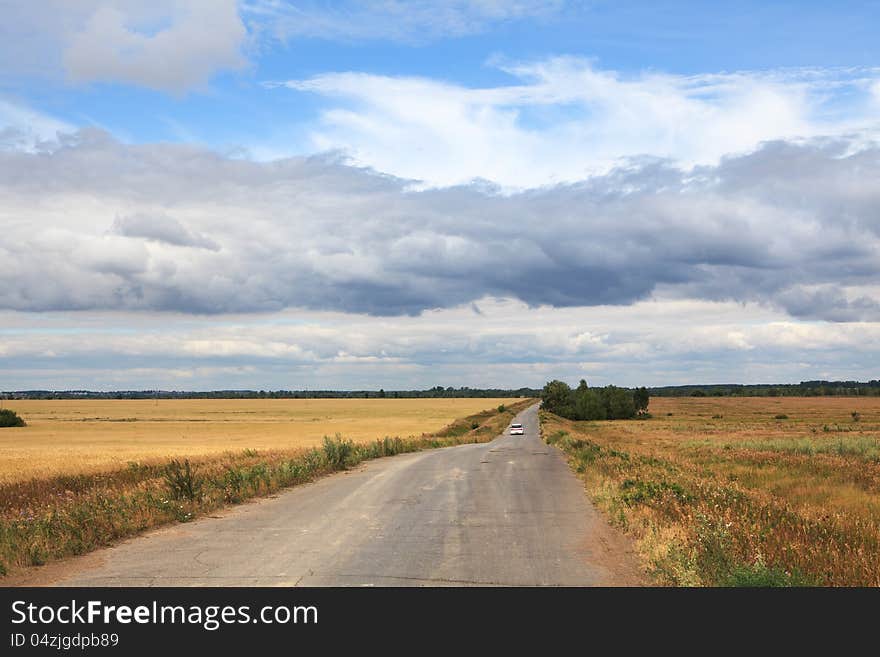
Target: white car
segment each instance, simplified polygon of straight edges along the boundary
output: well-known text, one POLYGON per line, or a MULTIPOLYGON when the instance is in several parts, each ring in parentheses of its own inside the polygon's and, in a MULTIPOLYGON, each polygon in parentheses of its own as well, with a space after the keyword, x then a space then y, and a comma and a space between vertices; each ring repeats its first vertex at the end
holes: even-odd
POLYGON ((523 435, 524 433, 523 425, 519 423, 514 423, 510 425, 510 435, 523 435))

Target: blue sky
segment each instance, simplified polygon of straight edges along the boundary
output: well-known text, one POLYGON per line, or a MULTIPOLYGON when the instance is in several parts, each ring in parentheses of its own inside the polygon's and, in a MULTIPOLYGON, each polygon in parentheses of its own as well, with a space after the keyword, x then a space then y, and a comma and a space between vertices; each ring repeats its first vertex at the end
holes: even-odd
MULTIPOLYGON (((264 88, 264 81, 303 79, 329 72, 355 71, 379 75, 424 77, 469 87, 504 86, 517 81, 496 62, 523 63, 564 55, 587 58, 599 69, 633 76, 649 70, 683 75, 788 68, 874 67, 880 60, 880 52, 875 27, 880 21, 880 2, 827 3, 802 1, 717 3, 671 2, 523 2, 522 14, 495 19, 464 1, 455 12, 465 26, 431 25, 428 19, 414 21, 411 29, 398 33, 387 25, 394 15, 368 3, 280 3, 326 11, 342 26, 306 29, 304 34, 273 35, 273 19, 246 7, 261 5, 258 1, 240 8, 241 21, 250 29, 239 45, 247 63, 234 72, 218 66, 211 75, 186 89, 154 90, 124 80, 107 82, 89 80, 72 83, 58 64, 65 42, 63 33, 48 43, 36 39, 38 46, 59 51, 46 56, 49 62, 36 72, 12 60, 14 55, 28 55, 28 44, 6 46, 4 96, 73 126, 101 125, 127 141, 198 141, 225 150, 280 139, 279 148, 293 154, 310 149, 303 141, 305 128, 325 105, 322 99, 264 88)), ((27 42, 40 27, 39 2, 32 5, 29 30, 16 33, 16 22, 8 19, 5 30, 12 41, 27 42)), ((17 3, 10 1, 4 11, 14 17, 17 3)), ((431 3, 421 3, 429 16, 431 3)))
POLYGON ((880 199, 875 185, 880 166, 880 2, 566 2, 562 0, 369 1, 205 0, 0 2, 0 222, 10 239, 0 250, 0 388, 267 388, 539 385, 552 376, 627 384, 776 381, 822 378, 875 378, 880 358, 880 199))

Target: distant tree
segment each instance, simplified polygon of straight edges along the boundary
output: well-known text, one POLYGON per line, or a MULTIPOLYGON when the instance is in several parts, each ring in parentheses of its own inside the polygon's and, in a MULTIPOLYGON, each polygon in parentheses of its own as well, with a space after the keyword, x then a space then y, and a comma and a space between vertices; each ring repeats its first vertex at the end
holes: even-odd
POLYGON ((0 409, 0 427, 23 427, 27 425, 22 418, 15 412, 10 409, 0 409))
POLYGON ((637 413, 646 413, 649 405, 649 394, 647 388, 643 387, 638 387, 633 392, 633 398, 635 409, 637 413))
POLYGON ((589 388, 585 380, 581 380, 577 388, 573 390, 563 382, 556 380, 547 383, 542 392, 543 408, 556 414, 570 419, 583 421, 613 419, 627 419, 635 417, 638 412, 645 412, 648 404, 648 391, 644 387, 635 391, 610 385, 602 388, 589 388))
POLYGON ((385 398, 386 396, 384 389, 380 389, 378 396, 380 398, 385 398))

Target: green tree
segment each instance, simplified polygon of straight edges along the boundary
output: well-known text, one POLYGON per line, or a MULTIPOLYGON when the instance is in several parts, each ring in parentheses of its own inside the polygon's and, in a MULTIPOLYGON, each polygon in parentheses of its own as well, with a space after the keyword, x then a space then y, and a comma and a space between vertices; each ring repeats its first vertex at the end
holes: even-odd
POLYGON ((649 395, 648 390, 644 387, 638 387, 633 392, 633 399, 635 407, 637 413, 642 413, 647 412, 649 401, 649 395))
POLYGON ((574 417, 571 419, 584 420, 601 420, 606 419, 607 413, 601 397, 601 393, 595 390, 583 389, 579 387, 575 393, 574 408, 574 417))
POLYGON ((27 425, 22 418, 16 413, 10 409, 0 409, 0 427, 23 427, 27 425))
POLYGON ((628 390, 610 385, 601 390, 606 411, 606 419, 628 419, 635 416, 636 411, 632 392, 628 390))
POLYGON ((558 380, 554 380, 547 383, 544 387, 541 394, 543 408, 550 412, 566 417, 571 413, 572 392, 570 387, 564 382, 558 380))

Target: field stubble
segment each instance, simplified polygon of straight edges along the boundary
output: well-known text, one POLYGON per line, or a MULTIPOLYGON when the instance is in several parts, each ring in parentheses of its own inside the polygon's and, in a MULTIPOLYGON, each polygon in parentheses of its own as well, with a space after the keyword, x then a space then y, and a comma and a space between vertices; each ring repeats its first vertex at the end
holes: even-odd
POLYGON ((656 398, 651 401, 652 418, 640 421, 572 422, 542 412, 544 439, 561 447, 569 456, 573 467, 584 477, 588 491, 613 522, 634 535, 646 565, 663 585, 791 585, 880 586, 880 398, 829 398, 656 398))

